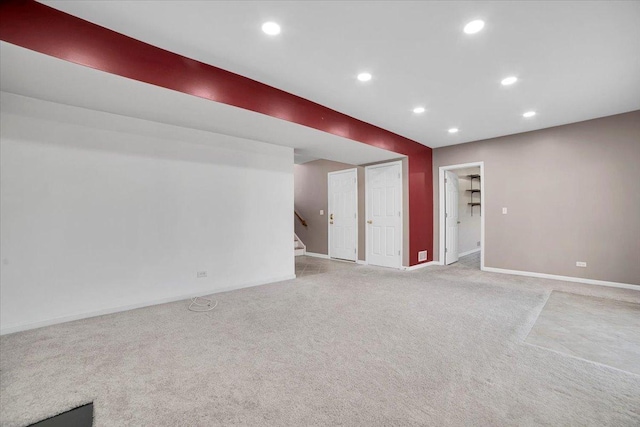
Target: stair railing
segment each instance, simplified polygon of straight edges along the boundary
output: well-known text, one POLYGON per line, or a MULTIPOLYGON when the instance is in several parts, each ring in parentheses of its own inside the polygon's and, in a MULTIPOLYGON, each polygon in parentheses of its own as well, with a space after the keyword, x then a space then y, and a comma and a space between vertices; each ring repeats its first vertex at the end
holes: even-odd
POLYGON ((294 209, 294 213, 295 215, 303 226, 306 227, 307 227, 307 223, 301 215, 295 210, 294 209))

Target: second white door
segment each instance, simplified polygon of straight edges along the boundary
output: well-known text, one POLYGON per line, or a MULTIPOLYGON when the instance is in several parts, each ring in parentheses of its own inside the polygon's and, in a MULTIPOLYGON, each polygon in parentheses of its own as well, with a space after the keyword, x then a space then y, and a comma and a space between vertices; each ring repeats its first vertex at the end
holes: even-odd
POLYGON ((402 169, 400 161, 394 163, 370 166, 366 168, 366 190, 367 234, 366 238, 367 252, 367 263, 374 265, 397 268, 401 268, 402 224, 402 169))
POLYGON ((355 261, 357 256, 357 170, 354 169, 344 171, 332 172, 328 174, 329 234, 329 257, 334 258, 355 261))

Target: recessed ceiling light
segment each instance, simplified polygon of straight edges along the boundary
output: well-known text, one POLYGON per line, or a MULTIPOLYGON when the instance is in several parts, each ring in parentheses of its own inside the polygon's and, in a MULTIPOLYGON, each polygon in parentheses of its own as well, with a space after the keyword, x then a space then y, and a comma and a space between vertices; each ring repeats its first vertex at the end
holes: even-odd
POLYGON ((265 22, 262 26, 262 31, 267 34, 270 35, 276 35, 280 33, 281 29, 280 25, 274 22, 265 22))
POLYGON ((501 82, 501 84, 505 86, 511 85, 517 82, 518 78, 514 76, 504 78, 501 82))
POLYGON ((364 82, 368 81, 372 79, 372 75, 370 73, 364 72, 359 74, 358 74, 357 78, 359 79, 357 80, 364 82))
POLYGON ((523 114, 523 117, 528 118, 532 117, 536 115, 536 112, 534 111, 528 111, 523 114))
POLYGON ((470 34, 474 34, 482 30, 485 24, 484 21, 480 20, 474 20, 465 25, 464 30, 465 33, 470 34))
POLYGON ((457 128, 451 128, 447 131, 452 134, 459 132, 458 131, 460 130, 457 128))
POLYGON ((423 113, 425 112, 425 108, 423 107, 415 107, 413 110, 414 113, 419 114, 423 113))

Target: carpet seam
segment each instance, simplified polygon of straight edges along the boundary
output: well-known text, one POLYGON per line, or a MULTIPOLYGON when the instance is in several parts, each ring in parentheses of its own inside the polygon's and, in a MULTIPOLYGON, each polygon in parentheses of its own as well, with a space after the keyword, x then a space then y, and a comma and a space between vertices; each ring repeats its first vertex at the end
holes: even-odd
POLYGON ((523 344, 543 350, 551 352, 562 356, 596 365, 603 368, 609 369, 625 374, 640 378, 640 374, 638 374, 618 368, 599 362, 590 360, 577 356, 566 353, 553 349, 545 347, 532 343, 524 342, 523 344))

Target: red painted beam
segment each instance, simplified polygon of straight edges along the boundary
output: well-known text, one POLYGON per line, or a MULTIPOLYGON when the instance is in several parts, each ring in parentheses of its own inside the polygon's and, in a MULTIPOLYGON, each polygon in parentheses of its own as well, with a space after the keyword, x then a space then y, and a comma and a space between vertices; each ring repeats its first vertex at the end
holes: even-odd
POLYGON ((417 251, 429 249, 428 260, 432 260, 433 245, 431 149, 409 139, 292 94, 216 67, 193 60, 137 40, 31 0, 9 0, 0 2, 0 40, 84 66, 199 97, 253 111, 306 126, 408 156, 409 168, 410 265, 417 265, 417 251))

